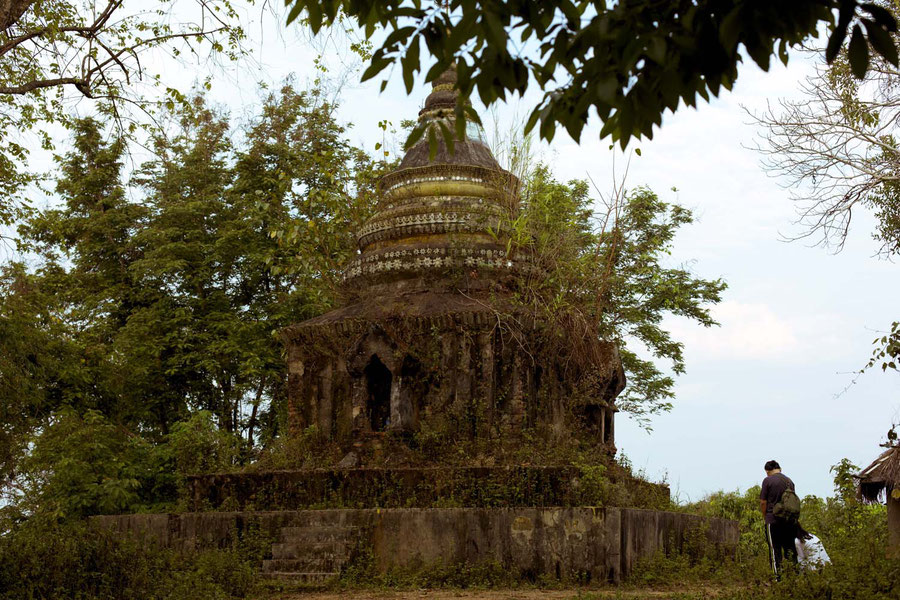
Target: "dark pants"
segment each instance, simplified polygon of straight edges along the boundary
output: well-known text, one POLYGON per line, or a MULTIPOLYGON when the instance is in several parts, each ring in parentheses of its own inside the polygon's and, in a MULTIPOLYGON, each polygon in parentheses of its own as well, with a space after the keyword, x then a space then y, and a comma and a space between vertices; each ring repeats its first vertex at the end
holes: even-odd
POLYGON ((769 558, 771 567, 776 578, 780 578, 782 571, 782 565, 784 558, 796 565, 797 559, 795 542, 796 536, 796 524, 777 521, 774 523, 765 525, 766 538, 769 546, 769 558))

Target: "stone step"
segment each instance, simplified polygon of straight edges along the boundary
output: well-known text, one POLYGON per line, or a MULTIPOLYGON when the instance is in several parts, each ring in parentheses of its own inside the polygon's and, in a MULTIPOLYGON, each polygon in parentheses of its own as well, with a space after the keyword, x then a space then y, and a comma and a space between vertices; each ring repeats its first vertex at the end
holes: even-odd
POLYGON ((329 540, 327 541, 303 542, 296 541, 280 542, 272 543, 272 558, 279 559, 301 558, 307 556, 329 555, 336 556, 346 556, 351 548, 352 543, 348 540, 329 540))
POLYGON ((262 564, 262 573, 281 572, 339 572, 341 566, 347 562, 346 557, 324 556, 311 556, 313 557, 291 558, 276 558, 264 560, 262 564))
POLYGON ((354 541, 357 534, 358 528, 354 527, 338 526, 314 526, 296 527, 282 527, 280 531, 280 542, 310 543, 334 541, 354 541))
POLYGON ((309 585, 325 585, 337 579, 340 574, 336 572, 280 572, 274 571, 264 573, 264 577, 270 579, 276 579, 294 582, 309 585))

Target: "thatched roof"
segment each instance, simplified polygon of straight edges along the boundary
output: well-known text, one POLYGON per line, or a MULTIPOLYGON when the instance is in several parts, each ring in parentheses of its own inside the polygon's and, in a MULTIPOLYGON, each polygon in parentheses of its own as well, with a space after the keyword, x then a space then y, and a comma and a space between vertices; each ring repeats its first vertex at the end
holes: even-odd
POLYGON ((900 489, 900 446, 891 446, 871 464, 856 475, 859 485, 859 492, 862 499, 868 502, 877 502, 883 497, 885 493, 895 489, 900 489))

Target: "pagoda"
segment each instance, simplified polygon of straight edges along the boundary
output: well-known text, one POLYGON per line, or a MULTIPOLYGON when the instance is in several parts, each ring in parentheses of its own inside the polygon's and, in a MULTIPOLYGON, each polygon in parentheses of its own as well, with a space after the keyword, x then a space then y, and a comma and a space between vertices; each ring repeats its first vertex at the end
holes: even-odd
MULTIPOLYGON (((736 522, 658 510, 669 506, 669 487, 636 479, 613 461, 615 399, 626 383, 616 345, 585 333, 592 343, 578 343, 565 321, 529 308, 519 299, 530 278, 542 276, 529 255, 510 242, 508 224, 518 211, 519 181, 497 163, 476 126, 451 151, 441 138, 434 153, 426 140, 411 147, 396 170, 381 178, 378 209, 358 233, 359 253, 344 269, 344 303, 334 310, 282 331, 287 351, 289 430, 274 454, 281 462, 258 461, 245 469, 188 476, 182 513, 97 516, 97 526, 150 539, 162 547, 184 548, 233 547, 244 538, 273 540, 259 569, 267 578, 321 584, 355 574, 447 572, 448 568, 478 565, 520 580, 619 581, 650 557, 684 548, 686 540, 703 536, 724 553, 732 553, 740 536, 736 522), (589 356, 574 355, 588 346, 589 356)), ((436 80, 420 114, 420 124, 454 131, 455 73, 451 70, 436 80)))
MULTIPOLYGON (((426 135, 407 152, 398 168, 380 179, 377 210, 358 232, 359 253, 345 268, 343 279, 346 302, 335 310, 287 328, 282 334, 287 348, 289 420, 294 433, 314 426, 320 435, 350 447, 387 433, 414 433, 424 428, 444 436, 449 447, 482 439, 514 439, 526 431, 545 438, 582 436, 614 453, 614 400, 626 382, 615 344, 598 340, 600 351, 593 363, 573 371, 569 357, 521 341, 547 326, 516 308, 515 292, 530 262, 509 243, 507 225, 519 209, 519 181, 497 163, 477 124, 468 123, 465 138, 448 146, 439 132, 436 152, 431 151, 426 135)), ((451 69, 436 79, 419 115, 420 126, 455 130, 454 113, 458 95, 455 70, 451 69)))

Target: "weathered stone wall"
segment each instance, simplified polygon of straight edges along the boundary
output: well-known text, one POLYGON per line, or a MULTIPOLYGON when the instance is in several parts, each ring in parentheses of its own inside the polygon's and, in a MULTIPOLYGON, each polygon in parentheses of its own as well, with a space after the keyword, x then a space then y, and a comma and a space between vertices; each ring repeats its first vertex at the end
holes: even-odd
MULTIPOLYGON (((596 505, 610 500, 597 496, 601 491, 582 484, 582 470, 576 467, 515 466, 511 467, 404 468, 382 469, 327 469, 230 473, 190 476, 187 482, 189 508, 194 511, 227 509, 264 511, 315 508, 385 508, 562 506, 596 505)), ((630 496, 641 502, 629 505, 653 508, 665 506, 669 500, 669 488, 664 485, 651 483, 628 477, 620 481, 611 479, 610 484, 621 485, 630 496)))
POLYGON ((523 348, 521 342, 504 335, 486 297, 460 300, 451 295, 430 293, 375 300, 364 308, 346 307, 283 331, 288 353, 288 386, 290 423, 293 433, 314 425, 321 436, 343 441, 380 431, 413 432, 423 427, 445 430, 449 438, 488 438, 499 433, 510 438, 527 429, 561 435, 585 435, 593 444, 605 444, 614 455, 614 399, 626 382, 615 344, 602 343, 602 358, 589 369, 576 369, 567 357, 539 354, 536 348, 523 348), (379 400, 377 373, 384 369, 385 398, 379 400), (376 418, 381 404, 386 404, 387 419, 376 418))
POLYGON ((546 575, 563 579, 575 578, 617 582, 632 572, 640 559, 661 551, 670 552, 682 545, 690 531, 700 531, 724 552, 732 551, 738 540, 738 525, 734 521, 703 518, 686 514, 635 509, 578 507, 574 508, 483 508, 324 510, 257 512, 226 512, 100 516, 91 520, 97 526, 142 536, 163 546, 177 548, 224 547, 251 529, 275 538, 282 527, 351 526, 358 530, 358 554, 370 556, 379 570, 416 569, 440 563, 497 563, 523 577, 546 575))

